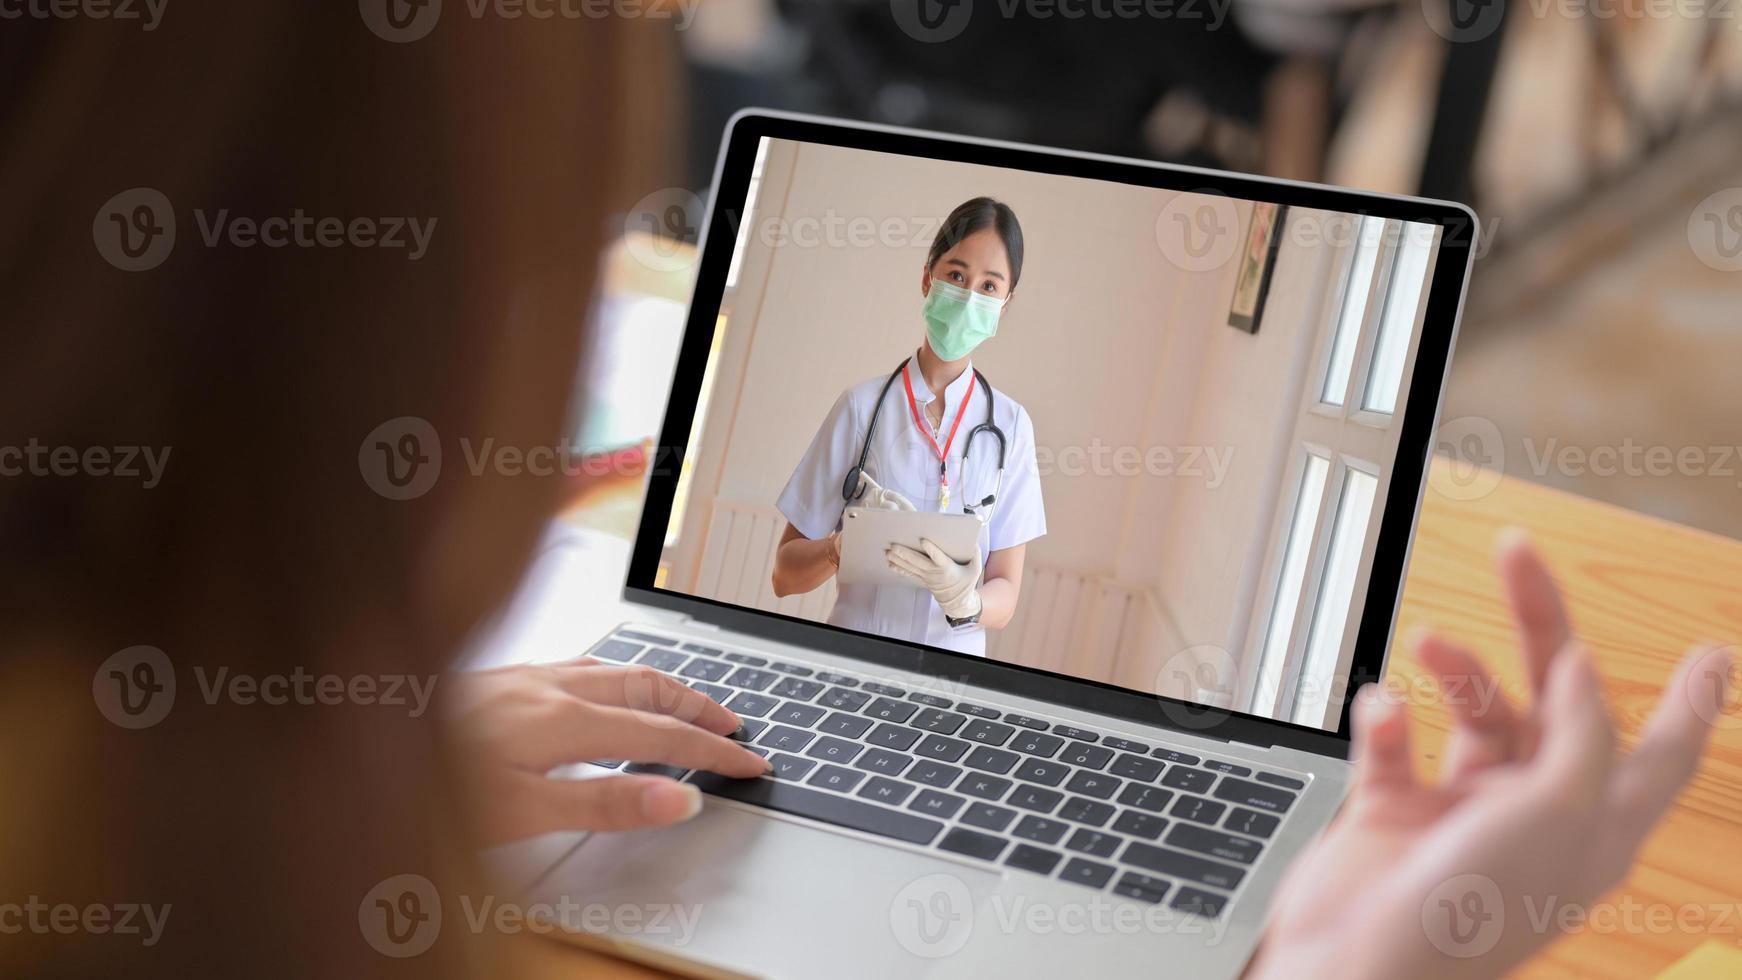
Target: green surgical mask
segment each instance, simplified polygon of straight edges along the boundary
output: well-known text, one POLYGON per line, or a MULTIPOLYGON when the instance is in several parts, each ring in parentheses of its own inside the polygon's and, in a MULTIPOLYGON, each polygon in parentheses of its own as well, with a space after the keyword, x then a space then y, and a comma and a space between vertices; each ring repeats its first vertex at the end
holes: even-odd
POLYGON ((965 357, 987 339, 995 335, 1003 304, 1003 299, 967 290, 957 285, 933 279, 923 307, 923 314, 927 324, 927 337, 933 352, 944 361, 954 361, 965 357))

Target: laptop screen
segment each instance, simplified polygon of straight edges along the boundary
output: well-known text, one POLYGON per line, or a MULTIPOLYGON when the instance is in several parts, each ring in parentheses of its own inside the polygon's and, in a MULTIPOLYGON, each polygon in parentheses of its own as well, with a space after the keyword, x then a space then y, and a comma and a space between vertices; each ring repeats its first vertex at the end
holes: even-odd
POLYGON ((1404 527, 1415 508, 1424 448, 1398 459, 1412 383, 1426 385, 1429 417, 1442 380, 1444 340, 1428 377, 1414 372, 1445 227, 1425 221, 790 139, 760 137, 742 192, 715 205, 733 216, 731 249, 699 387, 693 392, 694 416, 666 510, 656 589, 1315 729, 1339 729, 1364 614, 1390 623, 1400 572, 1375 583, 1375 556, 1395 466, 1409 467, 1404 527), (878 517, 862 540, 848 508, 902 512, 878 517))

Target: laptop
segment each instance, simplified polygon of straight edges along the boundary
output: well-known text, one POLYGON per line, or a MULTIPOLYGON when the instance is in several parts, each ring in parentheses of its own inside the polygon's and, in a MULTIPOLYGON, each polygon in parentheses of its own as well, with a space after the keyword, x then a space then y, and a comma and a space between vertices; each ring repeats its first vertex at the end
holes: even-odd
MULTIPOLYGON (((1259 942, 1268 906, 1291 861, 1333 818, 1350 785, 1350 709, 1356 689, 1383 676, 1477 230, 1475 214, 1456 204, 753 109, 732 118, 718 157, 692 301, 623 596, 637 613, 581 655, 664 670, 743 716, 741 740, 775 763, 774 775, 746 781, 611 759, 571 766, 563 777, 658 771, 702 789, 704 812, 680 827, 563 838, 528 889, 561 935, 664 967, 704 975, 781 977, 1238 976, 1259 942), (948 383, 941 421, 1007 422, 1008 437, 944 464, 961 500, 982 500, 970 455, 992 451, 1003 483, 989 521, 985 614, 937 639, 925 590, 835 583, 775 589, 781 546, 804 523, 806 468, 840 466, 814 507, 847 506, 842 482, 853 462, 894 474, 925 433, 900 379, 918 377, 932 247, 958 205, 981 196, 1005 203, 1020 222, 1023 246, 990 253, 1011 280, 995 334, 971 355, 990 386, 948 383), (865 404, 883 406, 877 437, 865 436, 865 404)), ((909 494, 923 510, 942 509, 928 491, 909 494)))

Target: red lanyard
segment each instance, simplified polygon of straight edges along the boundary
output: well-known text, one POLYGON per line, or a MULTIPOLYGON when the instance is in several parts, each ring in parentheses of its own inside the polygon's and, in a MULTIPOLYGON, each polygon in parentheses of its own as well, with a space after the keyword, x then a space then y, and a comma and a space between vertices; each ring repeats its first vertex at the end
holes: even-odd
POLYGON ((958 408, 957 414, 945 443, 940 447, 930 429, 925 423, 914 395, 909 371, 903 370, 903 382, 907 400, 917 428, 928 442, 939 461, 940 483, 940 511, 948 507, 949 489, 946 466, 947 455, 962 421, 966 417, 974 386, 971 381, 958 408))

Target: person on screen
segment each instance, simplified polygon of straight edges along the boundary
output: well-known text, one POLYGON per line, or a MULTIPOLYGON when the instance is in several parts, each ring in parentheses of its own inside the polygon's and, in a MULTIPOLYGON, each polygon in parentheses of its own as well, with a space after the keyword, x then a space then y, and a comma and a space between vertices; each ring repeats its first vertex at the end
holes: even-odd
POLYGON ((809 592, 823 585, 839 568, 842 519, 846 506, 974 514, 983 521, 974 558, 960 564, 927 539, 919 549, 895 543, 885 552, 890 567, 914 582, 909 588, 841 582, 827 622, 850 629, 985 656, 985 629, 1007 626, 1017 609, 1026 543, 1046 533, 1046 523, 1034 452, 1033 426, 1026 410, 972 367, 971 353, 995 335, 1022 272, 1023 238, 1020 224, 1009 205, 979 196, 956 207, 945 219, 929 249, 919 287, 924 341, 894 373, 866 379, 841 393, 779 496, 778 507, 787 520, 773 568, 773 591, 779 596, 809 592))

